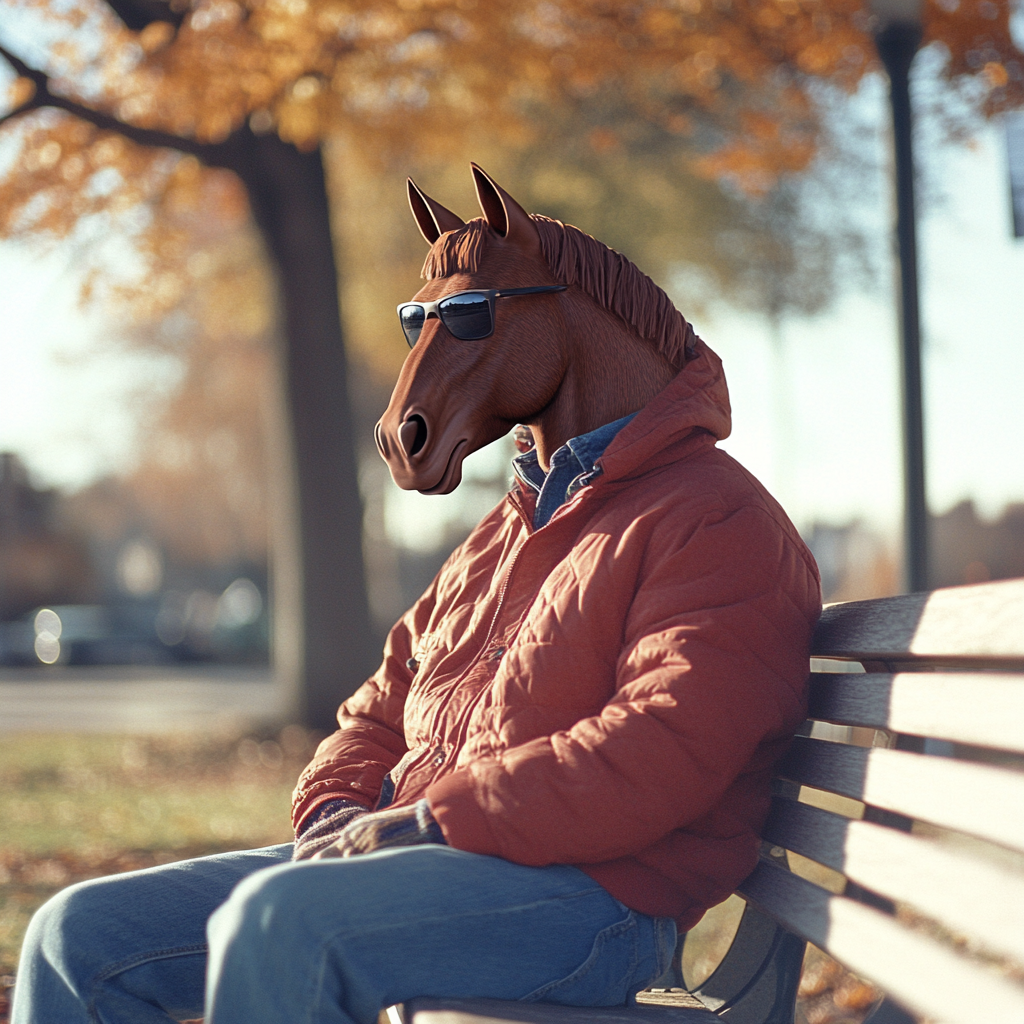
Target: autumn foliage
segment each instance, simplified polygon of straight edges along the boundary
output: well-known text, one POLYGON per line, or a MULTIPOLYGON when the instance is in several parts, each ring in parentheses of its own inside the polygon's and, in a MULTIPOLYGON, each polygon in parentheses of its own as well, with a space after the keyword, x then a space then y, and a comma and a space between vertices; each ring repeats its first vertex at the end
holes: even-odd
MULTIPOLYGON (((61 5, 45 0, 23 2, 24 17, 41 17, 56 41, 47 67, 35 68, 4 51, 17 75, 8 88, 9 119, 21 152, 8 166, 0 195, 0 237, 66 233, 93 213, 109 217, 134 236, 164 232, 164 211, 204 202, 199 164, 170 157, 155 146, 173 146, 211 163, 240 128, 277 135, 305 151, 338 137, 373 157, 441 155, 482 125, 507 149, 529 147, 543 119, 557 109, 578 117, 610 90, 641 120, 679 138, 680 155, 692 173, 729 180, 751 194, 766 193, 781 176, 805 170, 817 151, 821 127, 816 92, 823 82, 850 91, 878 64, 871 36, 872 22, 860 0, 642 0, 629 4, 582 0, 522 4, 516 0, 244 0, 157 0, 140 6, 128 0, 61 5), (24 116, 52 104, 78 117, 24 116), (139 207, 152 211, 140 226, 139 207)), ((1024 61, 1010 38, 1008 0, 930 0, 925 6, 925 42, 945 54, 940 73, 957 103, 987 115, 1024 103, 1024 61)), ((597 123, 588 137, 595 154, 612 154, 625 143, 615 125, 597 123)), ((156 270, 169 239, 152 237, 143 244, 156 270)), ((237 215, 237 203, 228 197, 215 214, 229 221, 237 215)))
MULTIPOLYGON (((338 3, 333 0, 204 0, 166 5, 166 16, 132 32, 105 3, 60 5, 34 0, 61 38, 49 72, 59 79, 52 92, 131 126, 202 143, 222 143, 246 121, 257 132, 273 131, 304 150, 339 132, 378 152, 444 151, 460 128, 487 120, 511 143, 528 139, 537 109, 556 104, 579 105, 608 85, 619 89, 642 116, 683 137, 699 136, 691 155, 705 174, 732 175, 756 190, 775 175, 804 168, 816 149, 815 83, 826 81, 851 90, 876 63, 869 19, 860 0, 644 0, 629 4, 578 0, 525 4, 509 0, 409 0, 338 3)), ((930 0, 925 10, 925 41, 944 50, 943 78, 986 115, 1024 101, 1024 65, 1010 38, 1007 0, 930 0)), ((11 171, 0 209, 0 230, 16 230, 28 196, 61 181, 69 201, 91 171, 114 164, 134 178, 138 162, 125 151, 113 156, 113 143, 78 125, 51 128, 28 141, 22 158, 11 171)), ((7 100, 15 112, 47 103, 46 86, 22 67, 7 100)), ((57 204, 70 220, 82 214, 82 198, 57 204)), ((613 134, 597 131, 595 148, 615 146, 613 134)), ((36 226, 55 227, 53 212, 36 226)))

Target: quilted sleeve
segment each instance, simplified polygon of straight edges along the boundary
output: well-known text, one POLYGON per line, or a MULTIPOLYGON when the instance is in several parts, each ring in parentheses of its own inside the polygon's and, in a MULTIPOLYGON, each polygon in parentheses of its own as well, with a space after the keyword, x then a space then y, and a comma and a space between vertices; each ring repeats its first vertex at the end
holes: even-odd
POLYGON ((413 674, 407 663, 412 656, 417 637, 421 634, 434 606, 437 581, 392 629, 388 637, 381 666, 338 710, 339 728, 320 744, 311 762, 303 771, 293 792, 292 805, 292 826, 298 831, 305 819, 326 801, 341 798, 355 801, 369 808, 377 802, 384 777, 406 752, 403 724, 404 706, 413 674))

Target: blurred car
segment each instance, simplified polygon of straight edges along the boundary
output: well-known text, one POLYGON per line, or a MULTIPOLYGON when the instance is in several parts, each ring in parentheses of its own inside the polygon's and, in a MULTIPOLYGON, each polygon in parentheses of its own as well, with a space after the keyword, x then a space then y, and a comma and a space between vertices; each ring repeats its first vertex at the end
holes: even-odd
POLYGON ((35 632, 31 620, 12 621, 0 622, 0 666, 26 666, 24 665, 40 664, 33 648, 35 637, 35 632))
POLYGON ((266 664, 269 656, 269 621, 266 602, 258 586, 246 577, 235 578, 220 592, 214 589, 168 590, 147 600, 129 600, 107 604, 56 605, 41 607, 17 621, 0 622, 0 666, 72 665, 133 665, 208 662, 236 664, 266 664))
POLYGON ((154 613, 127 615, 115 608, 97 605, 57 605, 38 609, 22 620, 0 624, 0 664, 14 666, 65 664, 70 665, 114 665, 167 663, 174 660, 157 636, 153 623, 154 613))

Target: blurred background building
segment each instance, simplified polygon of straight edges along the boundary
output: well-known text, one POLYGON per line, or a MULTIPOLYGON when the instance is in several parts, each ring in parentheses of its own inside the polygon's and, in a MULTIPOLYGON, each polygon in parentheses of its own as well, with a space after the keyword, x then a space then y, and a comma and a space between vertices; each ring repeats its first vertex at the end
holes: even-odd
POLYGON ((19 455, 0 452, 0 666, 162 664, 199 661, 266 664, 268 653, 266 552, 261 558, 189 558, 159 521, 149 516, 133 497, 129 482, 107 477, 73 494, 34 486, 19 455))

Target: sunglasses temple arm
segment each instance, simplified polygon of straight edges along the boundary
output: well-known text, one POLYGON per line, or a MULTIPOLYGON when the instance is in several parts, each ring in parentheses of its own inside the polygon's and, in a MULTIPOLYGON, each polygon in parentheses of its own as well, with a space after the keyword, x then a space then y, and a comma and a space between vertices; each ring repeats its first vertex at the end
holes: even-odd
POLYGON ((510 297, 533 294, 552 293, 567 290, 567 285, 557 285, 555 286, 539 286, 524 288, 509 289, 496 291, 495 298, 510 297))

